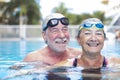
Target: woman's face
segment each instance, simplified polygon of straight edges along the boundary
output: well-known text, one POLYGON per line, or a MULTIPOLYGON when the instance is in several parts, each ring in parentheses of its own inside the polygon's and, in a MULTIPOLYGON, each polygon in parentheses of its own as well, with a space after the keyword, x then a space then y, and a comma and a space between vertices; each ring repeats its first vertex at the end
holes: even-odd
POLYGON ((93 53, 97 54, 95 53, 100 53, 102 48, 103 48, 105 38, 103 37, 105 36, 103 30, 102 29, 94 28, 91 28, 87 29, 82 29, 80 34, 78 38, 77 37, 78 42, 81 46, 83 50, 83 52, 88 53, 90 53, 95 54, 93 53))

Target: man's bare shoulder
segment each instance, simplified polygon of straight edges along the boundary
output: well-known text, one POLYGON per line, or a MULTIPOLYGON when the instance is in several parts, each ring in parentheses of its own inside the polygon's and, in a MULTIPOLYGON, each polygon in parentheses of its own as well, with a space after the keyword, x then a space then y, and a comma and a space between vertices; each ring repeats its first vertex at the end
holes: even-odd
POLYGON ((74 58, 70 59, 67 59, 56 64, 53 66, 66 66, 70 67, 74 65, 73 64, 74 58))
POLYGON ((39 49, 41 50, 38 50, 28 53, 24 59, 24 61, 40 61, 42 58, 42 56, 44 49, 39 49))
POLYGON ((82 54, 82 50, 80 49, 69 47, 68 48, 69 55, 70 53, 71 55, 70 54, 71 58, 74 58, 80 56, 82 54))

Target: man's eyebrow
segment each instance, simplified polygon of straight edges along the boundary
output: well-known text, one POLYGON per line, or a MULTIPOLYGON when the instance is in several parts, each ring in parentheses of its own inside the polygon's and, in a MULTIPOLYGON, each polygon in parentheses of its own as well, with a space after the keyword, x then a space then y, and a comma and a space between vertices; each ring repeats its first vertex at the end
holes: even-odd
POLYGON ((66 25, 62 26, 65 27, 69 27, 66 25))

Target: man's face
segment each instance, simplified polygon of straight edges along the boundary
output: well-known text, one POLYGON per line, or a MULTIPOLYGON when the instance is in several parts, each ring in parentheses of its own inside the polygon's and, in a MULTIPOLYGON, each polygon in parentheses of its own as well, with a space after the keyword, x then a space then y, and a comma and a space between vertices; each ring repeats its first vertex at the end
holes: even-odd
POLYGON ((88 53, 97 54, 95 53, 100 53, 101 49, 102 49, 104 44, 104 38, 105 40, 104 35, 104 34, 103 30, 95 28, 90 28, 88 29, 82 29, 80 34, 79 37, 80 38, 77 38, 78 41, 81 46, 82 46, 83 52, 88 53))
POLYGON ((45 33, 44 38, 48 45, 51 49, 57 52, 64 52, 66 50, 66 46, 67 46, 70 39, 69 33, 68 26, 61 24, 59 20, 59 24, 57 26, 53 27, 48 27, 48 28, 45 33))

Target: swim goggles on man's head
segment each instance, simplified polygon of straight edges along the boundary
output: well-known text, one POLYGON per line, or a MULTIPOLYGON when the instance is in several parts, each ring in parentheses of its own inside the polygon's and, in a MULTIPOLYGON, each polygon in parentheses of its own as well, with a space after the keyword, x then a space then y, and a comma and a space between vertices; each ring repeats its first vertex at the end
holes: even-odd
POLYGON ((49 27, 54 27, 58 25, 59 21, 64 25, 69 25, 69 21, 68 18, 62 17, 64 18, 54 18, 49 20, 46 27, 43 29, 44 31, 49 27))
POLYGON ((90 28, 95 27, 101 29, 105 28, 103 27, 105 26, 101 23, 93 24, 89 23, 85 23, 85 24, 80 25, 79 30, 81 30, 83 28, 90 28))

